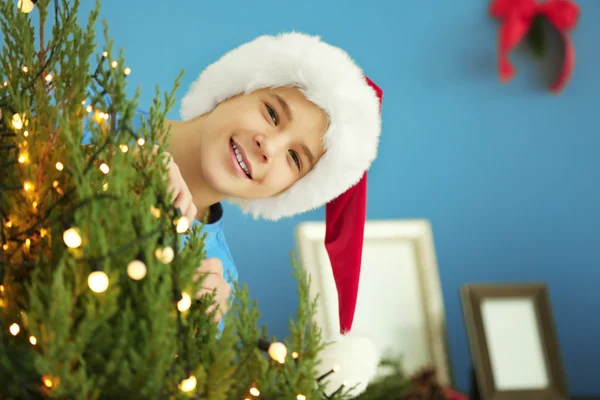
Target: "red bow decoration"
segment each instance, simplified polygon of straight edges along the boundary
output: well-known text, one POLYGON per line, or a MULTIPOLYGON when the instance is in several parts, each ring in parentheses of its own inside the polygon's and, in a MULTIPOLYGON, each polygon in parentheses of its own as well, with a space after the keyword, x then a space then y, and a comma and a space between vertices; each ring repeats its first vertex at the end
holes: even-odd
POLYGON ((579 7, 570 0, 549 0, 543 3, 538 3, 534 0, 492 0, 490 11, 492 15, 502 21, 499 33, 499 76, 505 82, 509 81, 515 74, 515 69, 508 59, 509 52, 516 47, 530 30, 536 17, 541 16, 546 18, 561 34, 564 40, 565 50, 562 69, 558 76, 551 86, 551 90, 556 93, 560 92, 568 82, 573 72, 575 61, 575 50, 568 31, 576 26, 580 12, 579 7))

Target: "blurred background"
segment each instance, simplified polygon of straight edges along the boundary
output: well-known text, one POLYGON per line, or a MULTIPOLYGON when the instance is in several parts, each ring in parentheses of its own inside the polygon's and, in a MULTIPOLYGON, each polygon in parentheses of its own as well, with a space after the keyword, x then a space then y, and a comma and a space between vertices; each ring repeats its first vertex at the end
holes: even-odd
MULTIPOLYGON (((468 344, 458 292, 460 285, 469 282, 543 281, 548 285, 569 385, 572 393, 599 394, 600 282, 600 82, 599 76, 600 1, 579 0, 582 15, 572 36, 577 56, 574 76, 558 97, 547 90, 560 63, 560 41, 550 38, 547 56, 540 61, 523 45, 512 56, 518 75, 506 86, 499 81, 497 66, 497 21, 489 17, 487 0, 464 0, 427 2, 334 0, 324 1, 181 1, 103 0, 101 15, 108 23, 116 48, 122 48, 132 72, 129 78, 130 94, 141 85, 140 107, 148 109, 157 84, 164 91, 170 91, 175 78, 183 68, 187 69, 176 97, 181 99, 199 72, 229 50, 259 35, 293 30, 322 36, 324 40, 347 50, 384 92, 383 121, 380 155, 370 172, 368 219, 425 218, 432 222, 446 314, 451 365, 458 390, 468 390, 470 366, 468 344)), ((291 274, 290 251, 295 250, 294 228, 300 221, 324 219, 324 210, 276 223, 257 221, 226 204, 226 233, 243 282, 248 284, 262 311, 262 321, 273 335, 286 336, 297 305, 296 283, 291 274)), ((84 23, 94 1, 82 0, 81 17, 84 23)), ((178 120, 179 101, 168 117, 178 120)))

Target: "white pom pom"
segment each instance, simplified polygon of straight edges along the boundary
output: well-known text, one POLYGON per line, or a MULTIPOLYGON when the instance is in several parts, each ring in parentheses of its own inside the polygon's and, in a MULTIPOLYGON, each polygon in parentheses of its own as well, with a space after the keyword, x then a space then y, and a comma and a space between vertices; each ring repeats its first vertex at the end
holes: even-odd
POLYGON ((376 375, 380 358, 378 350, 372 341, 367 338, 363 337, 348 335, 344 335, 333 341, 327 341, 328 345, 319 355, 320 364, 318 365, 319 375, 325 374, 335 368, 337 372, 330 373, 323 381, 326 387, 325 394, 330 395, 344 385, 343 391, 353 388, 349 393, 354 397, 365 391, 368 384, 376 375))

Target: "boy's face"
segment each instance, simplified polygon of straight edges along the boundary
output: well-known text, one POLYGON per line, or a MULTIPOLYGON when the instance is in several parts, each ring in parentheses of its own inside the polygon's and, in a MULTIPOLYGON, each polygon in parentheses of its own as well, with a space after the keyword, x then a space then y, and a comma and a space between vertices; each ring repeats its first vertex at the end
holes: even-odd
POLYGON ((284 191, 308 173, 318 161, 324 152, 322 145, 324 135, 327 129, 327 120, 324 112, 305 98, 297 88, 261 89, 249 94, 239 95, 220 103, 213 111, 206 115, 201 127, 199 167, 205 182, 215 191, 226 197, 235 197, 243 199, 253 199, 271 197, 284 191))

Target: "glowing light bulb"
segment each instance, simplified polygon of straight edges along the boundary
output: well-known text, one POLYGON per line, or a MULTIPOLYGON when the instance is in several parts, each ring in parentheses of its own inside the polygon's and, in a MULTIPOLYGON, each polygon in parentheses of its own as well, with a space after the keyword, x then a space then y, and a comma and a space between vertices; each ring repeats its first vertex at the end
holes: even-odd
POLYGON ((47 377, 44 377, 43 380, 45 386, 49 388, 51 388, 53 385, 53 383, 51 379, 47 377))
POLYGON ((43 239, 46 235, 47 237, 47 229, 43 228, 41 228, 40 231, 40 235, 43 239))
POLYGON ((17 323, 13 323, 9 328, 10 333, 14 336, 18 335, 20 331, 20 327, 17 323))
POLYGON ((191 375, 189 378, 182 380, 179 386, 180 391, 189 392, 195 389, 197 384, 197 380, 195 376, 191 375))
POLYGON ((260 395, 260 391, 255 387, 252 387, 250 390, 250 394, 254 396, 255 396, 255 397, 260 395))
POLYGON ((13 225, 12 220, 11 222, 10 220, 6 222, 5 225, 7 228, 11 228, 13 225))
POLYGON ((182 295, 182 299, 177 303, 177 307, 180 312, 184 312, 188 310, 191 306, 191 299, 190 295, 183 291, 182 295))
POLYGON ((59 182, 58 180, 54 180, 53 183, 53 187, 56 188, 59 186, 59 182))
POLYGON ((26 163, 28 160, 28 154, 26 153, 24 153, 20 155, 18 159, 18 162, 24 164, 22 163, 26 163))
POLYGON ((332 370, 335 372, 337 372, 341 370, 341 366, 339 365, 335 365, 337 366, 334 366, 332 370))
POLYGON ((36 345, 37 344, 37 340, 34 336, 30 336, 29 340, 32 345, 36 345))
POLYGON ((102 173, 107 174, 108 174, 110 170, 109 166, 105 163, 102 163, 99 168, 102 173))
POLYGON ((86 108, 86 111, 89 113, 93 111, 93 107, 90 105, 89 104, 86 108))
POLYGON ((297 400, 306 400, 306 396, 301 394, 298 394, 297 396, 297 400))
POLYGON ((95 271, 90 273, 88 277, 88 285, 93 292, 100 293, 105 292, 109 285, 109 279, 107 275, 102 271, 95 271))
POLYGON ((155 254, 156 257, 164 264, 168 264, 173 260, 174 256, 174 251, 172 247, 168 246, 165 247, 156 249, 155 254))
POLYGON ((274 342, 269 346, 268 353, 271 358, 282 363, 285 361, 285 357, 287 356, 287 347, 282 343, 278 342, 274 342))
POLYGON ((137 141, 137 143, 141 146, 143 146, 145 143, 145 139, 143 138, 139 138, 137 141))
POLYGON ((292 355, 293 359, 297 359, 299 357, 299 353, 297 352, 293 352, 292 355))
POLYGON ((28 71, 29 71, 27 66, 23 66, 22 69, 22 70, 24 73, 28 73, 28 71))
POLYGON ((20 115, 17 113, 18 114, 14 114, 12 120, 12 124, 15 129, 21 129, 23 126, 23 121, 20 115))
POLYGON ((60 162, 57 162, 55 166, 58 171, 62 171, 64 169, 64 165, 60 162))
POLYGON ((111 63, 112 68, 116 68, 118 66, 118 62, 116 60, 111 63))
POLYGON ((153 205, 151 207, 151 214, 156 218, 160 218, 161 214, 161 210, 153 205))
POLYGON ((8 86, 8 81, 4 81, 4 87, 8 86))
POLYGON ((19 0, 17 6, 20 11, 26 14, 30 13, 34 8, 35 5, 32 0, 19 0))
POLYGON ((146 275, 147 271, 147 267, 145 263, 139 260, 133 260, 128 264, 127 268, 127 272, 130 278, 135 280, 139 280, 143 279, 146 275))
POLYGON ((104 183, 103 186, 103 191, 107 191, 108 189, 108 183, 104 183))
POLYGON ((102 54, 102 55, 104 58, 108 57, 108 52, 106 51, 105 50, 102 54))
POLYGON ((23 186, 25 191, 29 191, 33 189, 33 184, 31 182, 27 181, 26 181, 23 186))
POLYGON ((8 244, 4 244, 3 246, 3 250, 5 250, 5 251, 9 249, 9 245, 8 244))
POLYGON ((3 293, 5 289, 3 285, 0 285, 0 293, 3 293))
POLYGON ((26 247, 29 251, 31 245, 31 241, 28 237, 25 242, 26 247))
POLYGON ((126 76, 130 75, 131 71, 132 70, 128 67, 124 69, 124 73, 126 76))
POLYGON ((179 233, 183 233, 187 231, 189 228, 190 224, 188 218, 184 216, 178 218, 175 223, 176 227, 176 231, 179 233))
POLYGON ((119 145, 120 149, 123 153, 127 153, 129 148, 128 145, 124 144, 119 145))
POLYGON ((26 129, 23 133, 24 136, 27 137, 29 136, 29 133, 26 129))
POLYGON ((50 83, 53 79, 53 78, 52 74, 47 74, 45 78, 46 82, 50 83))
POLYGON ((82 239, 78 231, 78 229, 74 228, 68 228, 63 234, 63 239, 66 245, 70 248, 78 248, 82 243, 82 239))

